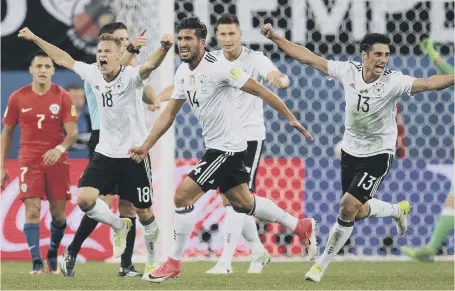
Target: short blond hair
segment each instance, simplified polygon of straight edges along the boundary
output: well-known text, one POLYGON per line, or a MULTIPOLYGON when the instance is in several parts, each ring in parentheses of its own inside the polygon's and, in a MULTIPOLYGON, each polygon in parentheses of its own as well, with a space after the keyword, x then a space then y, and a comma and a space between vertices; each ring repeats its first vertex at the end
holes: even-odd
POLYGON ((116 45, 120 47, 122 45, 122 41, 118 38, 113 35, 113 34, 106 33, 99 35, 99 39, 98 42, 105 41, 113 41, 116 45))

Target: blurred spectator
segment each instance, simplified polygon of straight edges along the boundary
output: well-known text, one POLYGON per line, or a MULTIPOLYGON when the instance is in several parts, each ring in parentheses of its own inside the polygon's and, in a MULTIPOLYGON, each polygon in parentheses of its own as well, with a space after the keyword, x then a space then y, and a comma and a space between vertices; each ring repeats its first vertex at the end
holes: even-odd
POLYGON ((77 141, 70 150, 86 150, 88 141, 90 135, 91 127, 89 114, 88 109, 86 102, 86 98, 84 88, 80 85, 75 84, 71 84, 66 87, 66 89, 71 95, 76 109, 76 113, 78 117, 78 124, 77 122, 78 130, 78 139, 77 141))

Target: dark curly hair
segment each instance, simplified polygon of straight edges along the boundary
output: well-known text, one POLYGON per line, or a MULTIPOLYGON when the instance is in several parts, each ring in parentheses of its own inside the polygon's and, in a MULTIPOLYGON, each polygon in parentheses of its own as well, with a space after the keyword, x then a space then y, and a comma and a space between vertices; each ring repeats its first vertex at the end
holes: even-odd
POLYGON ((197 17, 195 16, 190 16, 192 17, 187 17, 183 19, 178 23, 176 27, 177 33, 181 30, 186 29, 193 29, 195 30, 195 34, 198 39, 203 39, 205 40, 207 36, 207 28, 205 24, 197 17))
POLYGON ((373 45, 377 43, 389 45, 391 44, 391 40, 390 37, 384 34, 376 33, 369 33, 364 36, 360 42, 360 51, 364 51, 368 53, 373 45))

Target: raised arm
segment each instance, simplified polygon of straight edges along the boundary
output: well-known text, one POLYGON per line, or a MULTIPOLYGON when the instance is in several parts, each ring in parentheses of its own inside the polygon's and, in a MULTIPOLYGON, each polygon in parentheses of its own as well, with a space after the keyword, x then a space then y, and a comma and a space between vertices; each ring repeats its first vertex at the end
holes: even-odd
POLYGON ((156 121, 150 133, 142 145, 138 147, 135 147, 129 150, 129 156, 137 162, 141 162, 145 158, 149 151, 156 143, 167 131, 171 126, 175 120, 177 114, 185 102, 185 99, 171 99, 168 104, 164 110, 160 115, 156 121))
POLYGON ((303 63, 311 66, 327 76, 328 74, 328 61, 325 59, 315 54, 303 46, 298 45, 293 43, 289 41, 285 38, 276 34, 271 24, 265 24, 261 29, 261 33, 268 38, 278 45, 278 47, 291 57, 303 63))
POLYGON ((444 89, 446 88, 454 85, 454 74, 451 74, 447 75, 434 75, 430 77, 426 78, 419 78, 414 81, 412 86, 411 93, 412 94, 413 94, 426 91, 439 90, 444 89))
POLYGON ((45 41, 34 34, 26 27, 19 31, 18 37, 31 41, 32 41, 40 47, 56 64, 66 68, 70 70, 74 71, 74 67, 75 61, 69 54, 55 46, 45 41))
POLYGON ((150 75, 152 71, 159 67, 159 66, 167 55, 167 53, 172 46, 174 42, 173 38, 170 34, 166 34, 162 37, 161 42, 161 47, 149 57, 145 63, 140 66, 139 73, 141 78, 143 79, 147 79, 150 75))
POLYGON ((313 138, 309 132, 304 128, 281 99, 272 92, 260 84, 255 80, 250 77, 249 80, 239 89, 245 92, 256 96, 262 99, 270 106, 277 111, 284 117, 288 120, 289 124, 303 134, 307 139, 313 140, 313 138))

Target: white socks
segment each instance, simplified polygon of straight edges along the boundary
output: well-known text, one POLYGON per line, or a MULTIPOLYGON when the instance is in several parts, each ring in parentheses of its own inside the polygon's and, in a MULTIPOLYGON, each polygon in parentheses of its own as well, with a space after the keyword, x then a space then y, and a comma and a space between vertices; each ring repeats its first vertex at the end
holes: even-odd
POLYGON ((333 226, 329 234, 329 236, 324 252, 321 257, 317 259, 317 264, 321 264, 325 270, 334 257, 337 255, 340 250, 344 245, 349 238, 353 230, 353 222, 343 222, 338 219, 337 223, 333 226), (340 221, 343 224, 352 224, 349 226, 344 226, 340 225, 340 221))
POLYGON ((242 234, 244 238, 248 241, 253 257, 256 257, 262 255, 265 251, 264 247, 259 237, 255 220, 255 218, 251 216, 245 215, 244 220, 242 231, 242 234))
POLYGON ((185 247, 187 240, 190 235, 192 231, 194 226, 195 216, 194 206, 192 205, 187 207, 175 208, 174 233, 174 238, 175 242, 171 254, 171 258, 175 260, 181 260, 185 247))
POLYGON ((227 265, 231 265, 233 256, 235 252, 238 240, 242 231, 242 227, 244 224, 244 220, 246 215, 242 213, 238 213, 230 206, 226 206, 226 219, 224 227, 224 242, 223 251, 220 257, 219 262, 227 265))
POLYGON ((368 217, 374 217, 378 218, 385 217, 391 217, 398 218, 400 215, 400 211, 397 205, 389 203, 373 198, 368 201, 368 202, 370 209, 370 213, 368 217))
POLYGON ((255 196, 255 209, 253 215, 256 217, 269 222, 277 222, 286 227, 292 231, 294 231, 297 225, 298 219, 283 210, 270 200, 259 196, 255 196))
POLYGON ((120 217, 116 215, 111 211, 106 203, 102 199, 97 198, 94 205, 90 209, 86 211, 87 216, 96 221, 106 224, 110 225, 116 232, 120 231, 124 226, 124 221, 120 217))
POLYGON ((140 222, 143 226, 144 230, 144 238, 146 246, 148 252, 148 256, 147 263, 149 264, 153 264, 158 262, 157 242, 159 230, 158 228, 158 224, 155 219, 155 217, 151 217, 150 221, 140 222))

